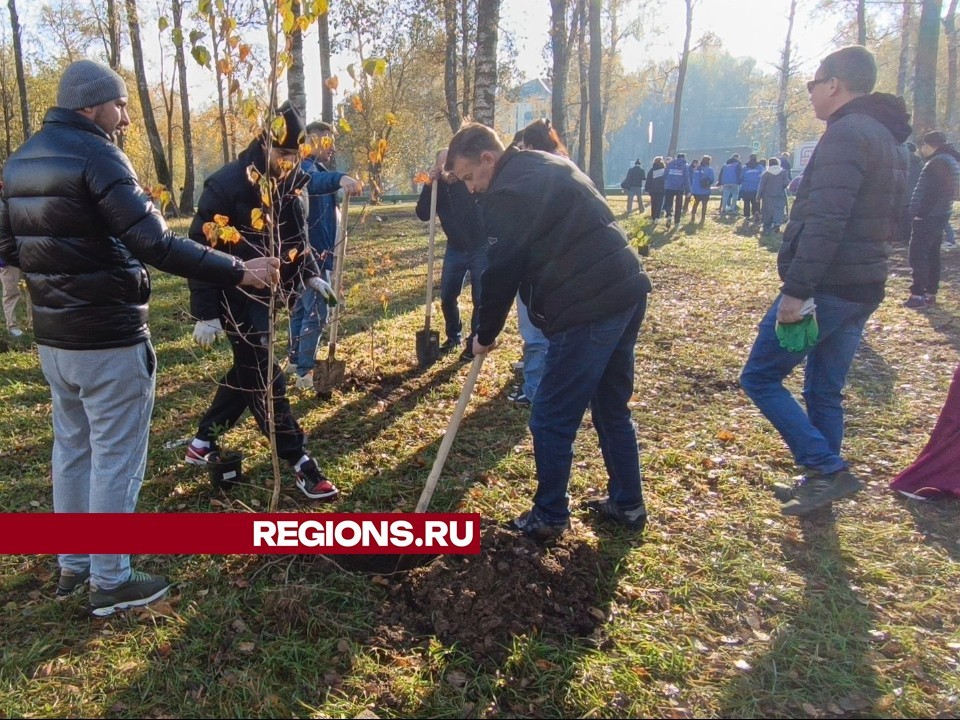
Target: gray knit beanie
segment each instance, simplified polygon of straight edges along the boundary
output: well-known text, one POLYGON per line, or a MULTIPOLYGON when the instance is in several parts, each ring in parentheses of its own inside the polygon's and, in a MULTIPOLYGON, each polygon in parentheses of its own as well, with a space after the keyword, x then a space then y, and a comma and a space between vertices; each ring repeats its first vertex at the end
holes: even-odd
POLYGON ((73 62, 65 70, 60 81, 57 94, 57 106, 72 110, 96 106, 123 97, 127 97, 126 84, 122 77, 109 67, 93 61, 84 59, 73 62))

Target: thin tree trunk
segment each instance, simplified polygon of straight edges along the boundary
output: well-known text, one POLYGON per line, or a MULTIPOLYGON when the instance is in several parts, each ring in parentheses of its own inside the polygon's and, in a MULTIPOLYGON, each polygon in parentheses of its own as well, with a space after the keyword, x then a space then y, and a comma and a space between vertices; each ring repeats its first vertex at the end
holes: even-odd
POLYGON ((956 128, 957 120, 957 92, 958 70, 958 41, 956 23, 956 13, 958 0, 951 0, 946 15, 943 19, 945 34, 947 42, 947 79, 945 117, 944 126, 952 130, 956 128))
POLYGON ((936 129, 937 124, 936 101, 936 79, 939 35, 942 0, 922 0, 917 47, 915 71, 913 126, 915 137, 921 137, 924 133, 936 129))
POLYGON ((602 195, 604 189, 603 166, 603 128, 601 94, 602 57, 603 49, 602 45, 601 22, 602 0, 590 0, 588 18, 590 42, 589 67, 589 90, 590 148, 589 175, 602 195))
MULTIPOLYGON (((306 107, 307 95, 305 87, 303 47, 303 40, 302 33, 298 28, 291 34, 291 46, 290 50, 292 62, 287 74, 288 98, 293 106, 300 113, 301 117, 306 118, 306 107)), ((299 1, 295 1, 292 5, 295 16, 299 17, 301 13, 301 6, 299 1)))
POLYGON ((553 125, 560 137, 565 140, 567 136, 566 117, 566 95, 567 79, 569 68, 569 53, 567 21, 567 16, 569 0, 551 0, 551 37, 552 59, 551 115, 553 125))
POLYGON ((461 0, 461 58, 460 63, 463 74, 462 81, 462 101, 461 116, 465 118, 473 116, 474 103, 473 88, 469 72, 469 56, 472 25, 470 21, 470 0, 461 0))
POLYGON ((156 170, 158 182, 171 189, 171 174, 164 155, 164 150, 152 107, 146 76, 140 37, 139 18, 136 4, 136 0, 125 0, 127 13, 134 67, 143 118, 156 170))
POLYGON ((578 20, 579 30, 578 43, 580 95, 577 159, 576 163, 580 169, 586 169, 586 157, 589 107, 589 70, 587 48, 587 19, 586 0, 578 0, 578 20))
POLYGON ((222 157, 224 164, 228 163, 232 154, 229 135, 226 120, 225 98, 223 88, 223 75, 220 65, 219 38, 215 15, 212 10, 208 16, 208 21, 211 33, 211 40, 218 99, 218 123, 220 128, 222 157))
POLYGON ((322 14, 318 19, 318 37, 321 77, 321 97, 322 101, 321 114, 321 121, 333 124, 333 93, 327 83, 332 76, 331 71, 331 55, 329 25, 329 11, 322 14))
POLYGON ((458 107, 457 54, 457 0, 444 0, 445 46, 444 69, 444 91, 449 125, 455 134, 461 123, 458 107))
POLYGON ((475 92, 474 115, 476 121, 492 127, 495 122, 495 110, 497 75, 497 50, 500 0, 477 0, 477 45, 475 59, 475 92))
POLYGON ((2 102, 2 107, 4 131, 5 149, 4 162, 12 153, 12 148, 11 127, 13 116, 13 106, 11 89, 8 80, 9 76, 7 62, 5 28, 3 34, 3 41, 0 45, 0 102, 2 102))
POLYGON ((857 0, 857 44, 865 46, 867 39, 866 29, 867 31, 866 17, 865 0, 857 0))
MULTIPOLYGON (((182 42, 176 45, 175 54, 175 60, 179 75, 184 159, 184 180, 179 205, 181 215, 191 215, 194 211, 194 193, 195 177, 192 132, 191 112, 189 102, 189 94, 186 70, 187 70, 182 42)), ((182 0, 172 0, 173 18, 174 29, 181 30, 182 0)))
POLYGON ((24 141, 32 135, 29 106, 21 42, 21 32, 15 0, 8 0, 8 6, 11 20, 11 24, 17 83, 19 93, 23 137, 24 141))
POLYGON ((788 29, 781 58, 780 77, 777 105, 777 117, 779 137, 779 149, 781 153, 787 151, 788 147, 787 98, 788 100, 789 81, 791 73, 792 33, 795 17, 797 0, 791 0, 788 21, 788 29))
POLYGON ((107 0, 107 27, 109 47, 108 60, 110 67, 114 70, 119 72, 120 64, 120 39, 121 35, 119 10, 117 6, 116 0, 107 0))
POLYGON ((910 55, 910 40, 914 0, 903 0, 902 10, 901 33, 901 42, 898 66, 897 86, 896 95, 903 96, 906 91, 906 82, 908 75, 908 70, 910 55))
POLYGON ((677 84, 675 92, 671 136, 668 151, 668 156, 675 156, 677 151, 680 127, 683 89, 689 57, 690 42, 692 33, 693 0, 684 0, 686 6, 685 35, 683 48, 679 66, 677 84))

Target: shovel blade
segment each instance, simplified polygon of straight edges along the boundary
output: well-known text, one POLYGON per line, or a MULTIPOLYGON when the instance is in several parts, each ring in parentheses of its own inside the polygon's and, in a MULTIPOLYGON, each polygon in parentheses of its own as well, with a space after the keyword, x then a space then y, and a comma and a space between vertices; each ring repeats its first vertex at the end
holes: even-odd
POLYGON ((345 378, 345 361, 330 358, 317 362, 314 371, 314 389, 319 394, 328 393, 342 385, 345 378))
POLYGON ((426 367, 435 363, 440 357, 439 331, 423 329, 416 332, 416 350, 418 363, 420 367, 426 367))

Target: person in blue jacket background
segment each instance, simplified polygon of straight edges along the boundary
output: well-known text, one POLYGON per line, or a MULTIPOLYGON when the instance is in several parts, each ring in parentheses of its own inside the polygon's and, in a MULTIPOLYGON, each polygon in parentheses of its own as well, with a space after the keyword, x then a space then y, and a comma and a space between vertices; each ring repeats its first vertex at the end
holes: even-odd
POLYGON ((760 205, 757 199, 757 193, 762 175, 766 168, 758 162, 756 154, 751 154, 742 171, 739 197, 744 201, 744 219, 759 222, 760 218, 760 205))
POLYGON ((666 224, 669 229, 671 222, 671 208, 673 208, 673 222, 678 224, 680 220, 684 196, 690 189, 690 182, 685 154, 680 152, 676 158, 667 165, 664 183, 664 208, 666 215, 666 224))

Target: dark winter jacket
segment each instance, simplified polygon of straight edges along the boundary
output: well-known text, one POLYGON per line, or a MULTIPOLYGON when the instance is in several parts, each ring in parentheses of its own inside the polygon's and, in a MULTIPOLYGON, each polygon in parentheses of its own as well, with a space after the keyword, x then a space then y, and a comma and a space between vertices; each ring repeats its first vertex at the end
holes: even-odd
POLYGON ((688 167, 685 158, 676 158, 666 166, 666 174, 664 186, 665 191, 690 193, 690 183, 688 167))
POLYGON ((773 200, 786 199, 786 190, 789 183, 789 178, 787 173, 780 165, 774 165, 769 167, 763 174, 757 192, 757 198, 760 200, 773 200))
POLYGON ((916 153, 912 152, 909 156, 908 185, 907 186, 907 203, 911 201, 913 193, 919 180, 920 174, 924 165, 923 159, 916 153))
POLYGON ((85 350, 132 346, 148 340, 148 303, 151 287, 146 263, 176 275, 199 277, 224 285, 236 285, 244 275, 240 261, 174 235, 141 187, 127 157, 97 125, 74 111, 53 107, 47 112, 41 129, 11 155, 4 170, 2 198, 0 202, 0 254, 9 264, 20 267, 25 275, 33 308, 34 333, 38 344, 73 350, 85 350))
MULTIPOLYGON (((248 170, 252 165, 262 176, 265 172, 265 155, 261 139, 255 139, 235 160, 225 165, 207 178, 189 231, 190 237, 199 243, 209 244, 203 231, 203 224, 214 221, 214 215, 226 216, 228 224, 238 230, 243 239, 239 243, 217 246, 221 250, 245 260, 266 256, 269 240, 268 229, 258 230, 252 226, 252 210, 263 209, 259 185, 250 181, 248 170)), ((302 269, 307 277, 319 273, 314 253, 307 251, 305 211, 299 196, 310 179, 298 166, 287 176, 272 195, 271 203, 276 215, 275 225, 279 229, 280 245, 276 254, 281 259, 281 282, 289 288, 302 269)), ((191 313, 198 319, 209 320, 223 317, 226 311, 225 299, 234 307, 244 305, 247 294, 268 299, 270 290, 241 290, 214 285, 198 278, 189 281, 191 296, 191 313)))
POLYGON ((908 171, 908 151, 903 143, 910 134, 909 117, 902 99, 889 94, 875 93, 855 98, 836 111, 828 120, 826 129, 804 170, 778 257, 778 266, 784 295, 805 299, 819 292, 858 302, 879 302, 883 297, 888 268, 889 243, 904 203, 908 171))
POLYGON ((949 215, 952 209, 952 205, 957 196, 960 179, 960 155, 950 143, 942 146, 931 156, 923 167, 910 201, 910 211, 913 217, 926 218, 949 215))
POLYGON ((646 192, 651 195, 656 194, 664 194, 665 188, 664 189, 666 174, 666 170, 664 164, 654 164, 651 168, 647 177, 646 184, 646 192))
POLYGON ((741 180, 742 164, 737 160, 730 158, 721 169, 719 175, 719 184, 739 184, 741 180))
POLYGON ((621 188, 625 190, 636 188, 638 192, 640 191, 646 178, 646 174, 643 168, 638 165, 634 165, 629 169, 625 178, 621 183, 621 188))
MULTIPOLYGON (((472 252, 485 247, 486 241, 482 223, 482 211, 475 196, 469 192, 464 183, 460 181, 452 183, 441 181, 438 187, 437 202, 437 215, 447 239, 447 247, 466 252, 472 252)), ((420 220, 429 221, 432 189, 430 184, 425 184, 416 206, 416 215, 420 220)))
POLYGON ((310 157, 302 161, 301 168, 310 178, 306 188, 309 210, 307 220, 307 228, 309 241, 316 254, 320 269, 329 271, 333 269, 334 261, 334 252, 337 239, 337 194, 340 188, 340 182, 345 173, 328 170, 314 158, 310 157))
POLYGON ((760 179, 766 168, 756 161, 749 161, 742 167, 740 192, 742 197, 744 193, 756 193, 759 187, 760 179))
POLYGON ((481 303, 477 336, 480 343, 489 346, 501 331, 518 291, 529 312, 530 319, 548 338, 571 327, 603 318, 632 306, 653 288, 636 254, 609 207, 590 180, 570 160, 542 152, 509 150, 500 158, 482 203, 487 237, 489 265, 481 279, 481 303))

